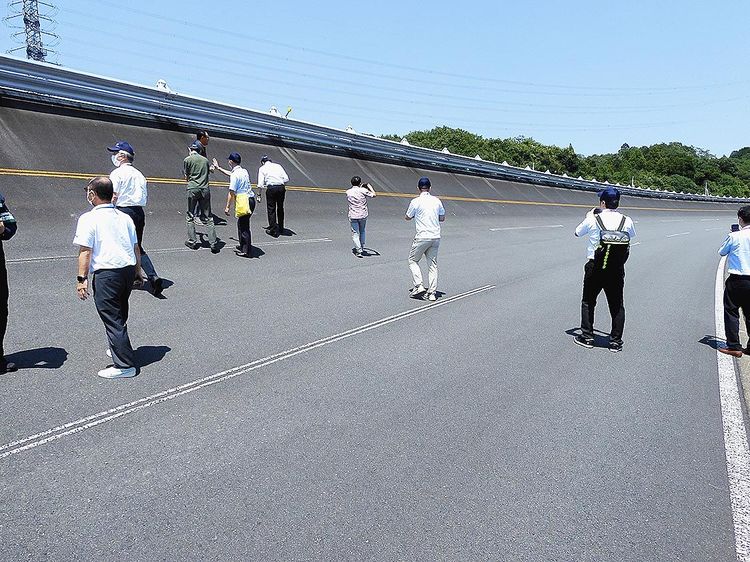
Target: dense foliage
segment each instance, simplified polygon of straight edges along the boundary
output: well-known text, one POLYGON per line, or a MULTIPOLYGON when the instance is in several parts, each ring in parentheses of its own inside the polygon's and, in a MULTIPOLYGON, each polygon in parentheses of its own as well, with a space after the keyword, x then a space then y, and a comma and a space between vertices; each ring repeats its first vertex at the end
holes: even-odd
MULTIPOLYGON (((554 173, 625 184, 703 194, 706 181, 711 194, 750 197, 750 146, 732 152, 729 157, 717 157, 704 150, 675 142, 634 148, 624 143, 617 153, 586 156, 578 155, 570 144, 567 148, 544 145, 530 138, 522 137, 503 139, 487 138, 459 129, 438 127, 428 131, 416 131, 404 135, 411 145, 440 150, 447 148, 451 153, 474 157, 478 154, 482 159, 521 167, 530 166, 537 170, 549 170, 554 173)), ((385 135, 387 139, 401 141, 401 135, 385 135)))

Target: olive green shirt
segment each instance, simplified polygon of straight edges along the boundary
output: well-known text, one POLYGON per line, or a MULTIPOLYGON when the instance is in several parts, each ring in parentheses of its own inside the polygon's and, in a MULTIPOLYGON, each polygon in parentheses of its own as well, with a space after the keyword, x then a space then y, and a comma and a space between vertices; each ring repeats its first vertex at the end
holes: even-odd
POLYGON ((194 152, 184 159, 183 166, 183 172, 187 180, 187 190, 208 188, 209 182, 209 163, 206 157, 194 152))

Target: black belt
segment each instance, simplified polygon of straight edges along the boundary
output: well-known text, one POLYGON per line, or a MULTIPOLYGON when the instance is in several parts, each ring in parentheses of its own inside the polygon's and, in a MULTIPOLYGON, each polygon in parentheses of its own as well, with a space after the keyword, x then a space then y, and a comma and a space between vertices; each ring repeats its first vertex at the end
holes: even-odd
POLYGON ((745 275, 733 274, 733 273, 729 275, 729 278, 744 280, 750 280, 750 275, 745 275))
POLYGON ((284 184, 273 184, 266 186, 267 188, 276 187, 284 187, 284 184))

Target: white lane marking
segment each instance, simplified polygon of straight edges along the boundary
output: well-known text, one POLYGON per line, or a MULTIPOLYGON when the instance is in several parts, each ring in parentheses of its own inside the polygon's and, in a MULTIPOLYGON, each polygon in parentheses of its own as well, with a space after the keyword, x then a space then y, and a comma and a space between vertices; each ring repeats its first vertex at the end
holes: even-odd
MULTIPOLYGON (((716 352, 718 366, 720 399, 729 488, 733 519, 737 560, 743 562, 750 561, 750 448, 748 444, 734 362, 732 357, 716 352)), ((722 257, 717 268, 715 287, 715 331, 718 339, 726 339, 723 321, 723 282, 726 257, 722 257)))
POLYGON ((494 289, 496 285, 487 285, 458 294, 418 308, 412 309, 336 334, 236 367, 198 379, 170 389, 44 431, 0 446, 0 459, 29 450, 70 435, 89 429, 118 418, 238 376, 275 363, 392 323, 413 316, 424 313, 439 307, 494 289))
POLYGON ((635 246, 642 244, 641 243, 643 242, 637 241, 639 242, 635 242, 630 245, 635 246))
POLYGON ((684 222, 686 220, 684 219, 663 219, 658 222, 663 223, 680 222, 684 222))
POLYGON ((501 231, 522 230, 544 228, 561 228, 565 225, 558 224, 556 225, 550 225, 528 226, 511 227, 491 228, 488 230, 492 231, 501 231))
POLYGON ((725 229, 724 227, 714 227, 710 228, 706 228, 705 231, 726 230, 725 229))
POLYGON ((711 219, 700 219, 701 222, 705 222, 718 221, 721 219, 717 218, 713 218, 711 219))
POLYGON ((684 233, 679 233, 671 234, 666 236, 667 238, 671 238, 673 237, 687 235, 692 234, 689 232, 682 232, 684 233))
MULTIPOLYGON (((76 255, 65 255, 61 256, 50 256, 23 258, 8 259, 5 263, 27 263, 53 261, 75 259, 79 256, 76 255)), ((315 238, 313 239, 306 239, 258 243, 252 245, 259 247, 265 247, 289 245, 324 242, 332 242, 333 240, 329 238, 315 238)), ((195 251, 185 247, 178 248, 148 249, 148 253, 159 254, 179 252, 191 252, 195 251)))

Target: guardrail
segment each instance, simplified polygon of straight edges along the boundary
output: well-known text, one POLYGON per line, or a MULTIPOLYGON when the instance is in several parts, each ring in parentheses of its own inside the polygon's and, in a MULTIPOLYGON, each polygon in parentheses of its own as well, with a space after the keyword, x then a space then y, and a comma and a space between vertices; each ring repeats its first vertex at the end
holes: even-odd
POLYGON ((399 165, 414 166, 499 179, 586 191, 598 191, 609 185, 614 185, 625 194, 654 198, 731 203, 747 202, 743 199, 682 193, 596 182, 511 166, 409 145, 281 117, 217 102, 183 95, 62 68, 57 66, 0 55, 0 94, 9 98, 150 121, 164 122, 190 129, 205 128, 216 133, 229 133, 249 140, 281 144, 337 154, 389 162, 399 165))

